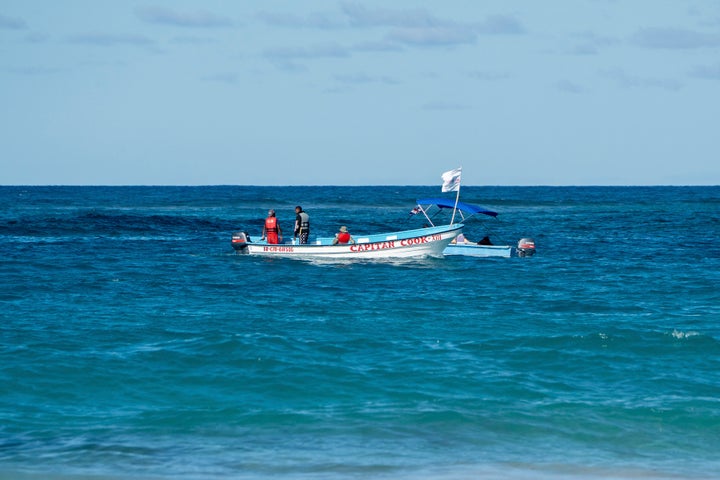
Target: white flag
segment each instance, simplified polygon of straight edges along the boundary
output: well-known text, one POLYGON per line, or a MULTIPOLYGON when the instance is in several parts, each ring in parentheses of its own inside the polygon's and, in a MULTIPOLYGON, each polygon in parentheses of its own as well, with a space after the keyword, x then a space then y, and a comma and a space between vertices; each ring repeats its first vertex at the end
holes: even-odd
POLYGON ((460 187, 461 177, 461 173, 462 167, 460 167, 443 173, 441 177, 443 181, 442 188, 442 192, 459 191, 460 187))

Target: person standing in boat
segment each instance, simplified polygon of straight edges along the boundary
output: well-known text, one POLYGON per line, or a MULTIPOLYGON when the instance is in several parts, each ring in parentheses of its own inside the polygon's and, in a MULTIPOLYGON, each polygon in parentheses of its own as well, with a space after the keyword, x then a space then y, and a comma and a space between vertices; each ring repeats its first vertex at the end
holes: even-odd
POLYGON ((277 220, 275 211, 272 209, 268 211, 268 216, 265 220, 263 228, 262 236, 261 240, 266 238, 268 244, 278 244, 282 239, 282 232, 277 220))
POLYGON ((299 239, 299 244, 307 244, 309 236, 310 230, 310 226, 309 215, 305 212, 303 210, 301 206, 296 206, 295 210, 296 216, 295 226, 294 231, 294 236, 299 239))
POLYGON ((333 245, 340 244, 349 244, 347 243, 355 244, 355 241, 349 232, 346 226, 341 226, 332 243, 333 245))

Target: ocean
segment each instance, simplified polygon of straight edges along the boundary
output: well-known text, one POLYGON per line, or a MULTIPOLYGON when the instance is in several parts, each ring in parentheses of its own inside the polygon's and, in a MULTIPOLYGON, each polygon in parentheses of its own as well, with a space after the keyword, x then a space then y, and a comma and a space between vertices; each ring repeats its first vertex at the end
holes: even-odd
POLYGON ((266 211, 273 207, 288 238, 297 204, 311 215, 311 235, 330 236, 343 224, 355 235, 418 227, 409 213, 418 198, 443 196, 439 186, 299 187, 218 186, 182 187, 3 186, 0 196, 0 479, 183 479, 619 479, 718 478, 720 458, 720 187, 462 187, 461 200, 499 211, 498 218, 466 223, 465 234, 475 240, 488 233, 494 243, 514 245, 523 237, 534 238, 538 252, 530 258, 424 258, 395 261, 317 262, 238 255, 229 244, 233 231, 244 230, 259 238, 266 211))

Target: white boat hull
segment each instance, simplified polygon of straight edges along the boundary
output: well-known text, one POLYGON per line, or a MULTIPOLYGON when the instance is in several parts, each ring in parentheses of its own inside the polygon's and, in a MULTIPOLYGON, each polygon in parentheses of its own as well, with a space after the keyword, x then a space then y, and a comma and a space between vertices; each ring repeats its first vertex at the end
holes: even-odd
POLYGON ((442 255, 449 256, 462 256, 485 257, 511 257, 512 253, 512 247, 508 245, 481 245, 468 243, 466 244, 449 244, 444 250, 442 255))
POLYGON ((463 224, 450 225, 356 237, 356 244, 332 245, 333 237, 319 238, 310 244, 269 244, 265 241, 257 242, 249 242, 239 245, 233 239, 233 246, 238 252, 254 255, 299 258, 360 259, 401 258, 429 256, 442 256, 444 250, 455 237, 462 232, 463 224))

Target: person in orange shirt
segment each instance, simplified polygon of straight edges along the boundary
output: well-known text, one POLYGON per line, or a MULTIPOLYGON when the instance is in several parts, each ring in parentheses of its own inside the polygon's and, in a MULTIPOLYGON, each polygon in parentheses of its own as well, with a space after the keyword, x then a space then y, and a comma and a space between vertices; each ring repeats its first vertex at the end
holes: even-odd
POLYGON ((261 240, 267 238, 267 244, 278 244, 282 239, 282 232, 277 220, 275 211, 272 209, 268 211, 268 216, 265 220, 261 240))

